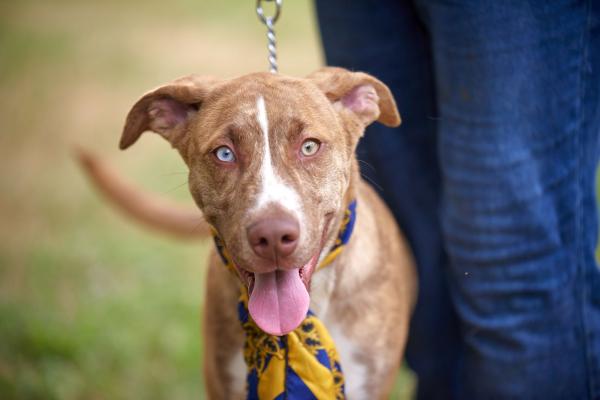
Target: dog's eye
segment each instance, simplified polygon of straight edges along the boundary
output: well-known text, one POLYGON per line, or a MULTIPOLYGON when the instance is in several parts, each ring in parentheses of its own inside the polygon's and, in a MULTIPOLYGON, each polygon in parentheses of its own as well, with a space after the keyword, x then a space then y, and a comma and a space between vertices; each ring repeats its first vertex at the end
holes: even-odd
POLYGON ((302 155, 307 156, 312 156, 316 154, 319 149, 321 144, 318 140, 314 139, 307 139, 302 143, 301 148, 302 155))
POLYGON ((235 161, 235 154, 234 156, 233 150, 226 146, 219 146, 214 152, 214 153, 218 160, 219 160, 223 162, 231 163, 235 161))

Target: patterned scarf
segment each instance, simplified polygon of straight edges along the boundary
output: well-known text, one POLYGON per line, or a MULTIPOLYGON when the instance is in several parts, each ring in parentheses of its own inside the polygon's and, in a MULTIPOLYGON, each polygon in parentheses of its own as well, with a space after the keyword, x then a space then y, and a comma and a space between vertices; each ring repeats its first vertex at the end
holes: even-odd
MULTIPOLYGON (((305 400, 309 399, 330 400, 345 400, 344 385, 344 378, 335 345, 324 324, 309 310, 305 319, 294 331, 282 336, 276 336, 265 333, 255 324, 248 312, 248 293, 245 285, 241 285, 238 312, 240 322, 245 333, 244 358, 248 369, 247 380, 247 400, 305 400)), ((327 255, 318 266, 317 270, 324 268, 332 262, 341 252, 350 239, 356 219, 356 200, 347 207, 336 241, 327 255)), ((235 273, 235 266, 222 240, 213 228, 213 235, 216 247, 224 265, 235 273)))

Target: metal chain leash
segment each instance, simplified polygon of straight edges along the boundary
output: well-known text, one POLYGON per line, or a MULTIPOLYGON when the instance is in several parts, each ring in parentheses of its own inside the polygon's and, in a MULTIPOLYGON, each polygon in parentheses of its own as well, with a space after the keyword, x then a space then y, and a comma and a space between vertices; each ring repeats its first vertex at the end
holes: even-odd
POLYGON ((268 57, 271 73, 277 73, 278 71, 277 57, 276 40, 274 26, 281 13, 282 4, 282 0, 264 0, 266 2, 275 2, 275 8, 274 15, 270 16, 266 16, 262 6, 263 0, 258 0, 257 0, 256 7, 256 11, 260 21, 265 24, 267 28, 268 50, 269 55, 268 57))

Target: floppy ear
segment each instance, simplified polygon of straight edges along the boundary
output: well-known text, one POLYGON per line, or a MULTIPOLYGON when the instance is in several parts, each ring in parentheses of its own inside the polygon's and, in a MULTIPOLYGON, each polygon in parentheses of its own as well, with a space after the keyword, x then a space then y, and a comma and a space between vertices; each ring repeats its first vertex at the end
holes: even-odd
POLYGON ((331 102, 338 111, 345 110, 353 114, 364 127, 377 120, 387 126, 395 127, 399 125, 401 121, 394 99, 388 87, 380 81, 372 76, 362 72, 353 72, 339 67, 324 67, 306 77, 315 83, 331 102))
POLYGON ((201 77, 197 75, 189 75, 157 88, 147 93, 135 103, 127 116, 120 142, 120 148, 125 149, 135 143, 142 133, 148 130, 158 133, 170 142, 173 147, 178 148, 185 141, 186 123, 192 114, 198 110, 200 105, 209 92, 211 87, 215 83, 215 79, 208 77, 201 77))

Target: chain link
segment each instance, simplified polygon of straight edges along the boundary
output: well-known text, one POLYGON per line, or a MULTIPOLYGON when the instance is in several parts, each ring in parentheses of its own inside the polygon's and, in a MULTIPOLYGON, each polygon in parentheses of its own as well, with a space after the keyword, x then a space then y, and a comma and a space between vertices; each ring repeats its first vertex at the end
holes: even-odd
POLYGON ((257 0, 256 7, 256 11, 260 21, 267 26, 268 54, 268 59, 271 73, 278 73, 276 41, 276 37, 274 29, 275 24, 281 14, 282 0, 264 0, 267 2, 275 2, 275 10, 274 15, 270 16, 265 15, 262 4, 263 0, 257 0))

